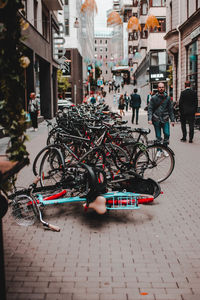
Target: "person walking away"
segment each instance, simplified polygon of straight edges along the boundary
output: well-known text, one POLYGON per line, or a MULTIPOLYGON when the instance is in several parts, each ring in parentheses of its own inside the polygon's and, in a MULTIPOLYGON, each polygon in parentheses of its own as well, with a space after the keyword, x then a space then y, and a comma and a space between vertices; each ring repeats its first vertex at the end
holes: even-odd
POLYGON ((118 107, 120 111, 120 114, 121 116, 125 115, 124 109, 125 105, 125 103, 123 95, 120 95, 119 102, 119 106, 118 107))
POLYGON ((96 102, 96 99, 94 95, 95 94, 93 94, 90 99, 90 102, 93 106, 96 102))
POLYGON ((139 114, 139 110, 141 106, 141 98, 139 94, 137 94, 138 89, 134 89, 134 93, 132 93, 130 97, 131 97, 130 102, 130 106, 132 109, 132 124, 134 124, 135 115, 136 113, 136 124, 138 124, 139 114))
POLYGON ((125 92, 124 97, 125 103, 126 111, 128 111, 129 101, 129 97, 127 93, 128 92, 125 92))
POLYGON ((30 113, 30 117, 32 124, 33 130, 36 131, 38 130, 38 113, 39 109, 38 100, 37 101, 36 96, 34 92, 32 92, 31 94, 30 92, 30 97, 28 107, 28 112, 30 113))
POLYGON ((190 82, 186 80, 185 85, 185 90, 181 92, 179 103, 180 119, 181 123, 182 135, 181 142, 186 142, 187 132, 186 126, 186 122, 188 122, 189 128, 189 143, 193 143, 194 131, 194 126, 195 114, 197 111, 198 103, 197 99, 197 95, 190 87, 190 82))
MULTIPOLYGON (((148 107, 148 123, 154 126, 156 138, 158 142, 161 142, 162 138, 161 137, 161 128, 163 131, 164 136, 164 140, 163 144, 168 146, 169 142, 170 133, 170 129, 169 118, 171 121, 171 125, 174 126, 174 117, 172 101, 165 91, 165 88, 164 83, 160 82, 158 85, 158 92, 152 97, 148 107)), ((161 156, 161 152, 159 151, 158 150, 157 157, 161 156)), ((168 155, 166 154, 164 153, 164 155, 168 155)))

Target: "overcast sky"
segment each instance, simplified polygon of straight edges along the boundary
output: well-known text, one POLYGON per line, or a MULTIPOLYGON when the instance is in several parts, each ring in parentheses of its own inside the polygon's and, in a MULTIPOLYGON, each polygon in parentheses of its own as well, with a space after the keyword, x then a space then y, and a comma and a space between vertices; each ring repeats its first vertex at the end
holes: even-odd
POLYGON ((96 14, 94 21, 95 19, 95 31, 99 31, 100 30, 105 29, 107 28, 106 23, 107 20, 106 13, 107 10, 112 8, 113 0, 96 0, 97 8, 98 6, 98 11, 97 16, 96 14))

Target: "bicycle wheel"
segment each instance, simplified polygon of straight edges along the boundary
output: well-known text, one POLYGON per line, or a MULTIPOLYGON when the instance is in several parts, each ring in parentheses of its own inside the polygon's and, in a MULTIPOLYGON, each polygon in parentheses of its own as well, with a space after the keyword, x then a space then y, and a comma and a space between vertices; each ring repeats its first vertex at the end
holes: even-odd
POLYGON ((162 145, 152 145, 147 147, 146 151, 141 151, 137 154, 134 162, 135 170, 138 174, 142 175, 145 178, 151 178, 159 183, 164 181, 165 180, 170 176, 174 169, 175 163, 174 155, 171 149, 162 145))
POLYGON ((61 181, 62 178, 64 173, 64 163, 63 158, 59 151, 55 148, 51 148, 47 150, 42 159, 41 162, 39 171, 40 179, 41 186, 53 185, 61 181))
POLYGON ((11 214, 14 218, 17 223, 18 224, 24 226, 29 226, 33 224, 34 224, 37 218, 33 205, 33 201, 32 198, 25 194, 20 194, 22 195, 17 195, 12 201, 10 205, 11 210, 11 214))
POLYGON ((129 162, 129 158, 125 150, 123 150, 120 146, 113 144, 107 144, 105 145, 106 157, 106 163, 113 171, 115 170, 117 171, 125 168, 126 169, 129 162))
POLYGON ((101 148, 97 147, 95 148, 94 148, 85 153, 80 159, 80 163, 81 162, 93 167, 103 167, 103 169, 105 164, 106 158, 106 156, 104 152, 101 148))

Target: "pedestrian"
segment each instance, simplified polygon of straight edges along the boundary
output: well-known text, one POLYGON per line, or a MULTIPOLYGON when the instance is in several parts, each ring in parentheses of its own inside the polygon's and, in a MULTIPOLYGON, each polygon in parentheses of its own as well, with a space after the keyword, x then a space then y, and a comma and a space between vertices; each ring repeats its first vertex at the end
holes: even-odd
MULTIPOLYGON (((174 117, 172 101, 165 91, 165 88, 164 83, 160 82, 158 85, 158 92, 153 96, 152 97, 148 107, 148 123, 154 125, 155 132, 156 138, 158 142, 161 142, 162 138, 161 137, 161 129, 163 130, 164 138, 164 145, 168 145, 169 143, 170 131, 169 118, 171 121, 171 125, 174 126, 174 117)), ((161 156, 161 151, 158 151, 157 156, 161 156)))
POLYGON ((128 95, 127 92, 125 92, 124 97, 125 103, 126 111, 128 111, 129 101, 130 100, 128 95))
POLYGON ((189 129, 189 143, 193 143, 194 131, 194 126, 195 114, 197 111, 198 103, 197 99, 197 95, 190 87, 190 82, 186 80, 185 85, 185 90, 181 92, 179 103, 180 119, 181 123, 182 135, 181 142, 186 142, 187 132, 186 128, 186 124, 188 121, 189 129))
POLYGON ((121 116, 125 115, 124 109, 125 105, 125 102, 124 97, 121 93, 119 100, 119 104, 118 109, 120 110, 120 114, 121 116))
POLYGON ((30 114, 30 118, 32 123, 33 131, 37 131, 38 129, 38 116, 39 106, 37 98, 36 100, 36 95, 33 91, 31 94, 30 92, 30 97, 28 107, 28 111, 30 114))
POLYGON ((93 93, 90 98, 90 104, 92 104, 92 105, 96 104, 96 99, 93 93))
POLYGON ((138 89, 134 89, 134 93, 132 93, 130 97, 131 97, 130 102, 130 106, 132 109, 132 124, 134 124, 135 114, 136 112, 136 124, 138 124, 139 114, 139 110, 141 106, 141 98, 139 94, 137 94, 138 89))
POLYGON ((147 103, 146 103, 148 107, 151 97, 152 97, 152 91, 150 91, 150 92, 147 96, 147 103))

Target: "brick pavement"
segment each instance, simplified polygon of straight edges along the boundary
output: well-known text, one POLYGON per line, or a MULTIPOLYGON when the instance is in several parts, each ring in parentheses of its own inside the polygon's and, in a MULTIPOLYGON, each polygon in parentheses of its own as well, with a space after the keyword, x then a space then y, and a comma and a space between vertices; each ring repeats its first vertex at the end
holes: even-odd
MULTIPOLYGON (((141 205, 141 209, 137 211, 121 212, 112 212, 108 215, 98 216, 93 212, 84 213, 80 204, 76 204, 45 209, 45 218, 52 223, 61 227, 61 232, 57 233, 46 230, 38 223, 28 227, 22 227, 16 224, 8 213, 4 218, 4 242, 6 271, 7 299, 82 300, 187 300, 200 300, 200 199, 198 189, 199 185, 200 147, 200 132, 195 133, 194 144, 180 143, 180 125, 176 124, 175 128, 171 128, 171 148, 175 151, 176 164, 174 172, 168 180, 162 184, 163 195, 156 199, 153 205, 141 205)), ((31 152, 31 160, 45 142, 46 133, 44 124, 41 124, 37 133, 32 133, 28 147, 31 152)), ((29 167, 21 171, 19 178, 19 184, 29 184, 33 177, 29 167)), ((147 127, 146 114, 142 112, 138 126, 147 127)), ((130 111, 125 118, 130 119, 130 111)))

